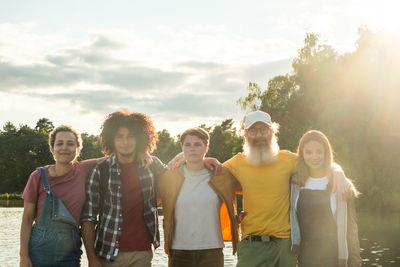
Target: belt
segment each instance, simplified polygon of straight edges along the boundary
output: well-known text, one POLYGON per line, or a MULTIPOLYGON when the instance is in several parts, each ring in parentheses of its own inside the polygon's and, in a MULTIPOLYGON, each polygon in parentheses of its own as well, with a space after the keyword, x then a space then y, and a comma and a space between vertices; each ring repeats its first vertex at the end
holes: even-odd
POLYGON ((242 240, 246 240, 252 242, 256 241, 267 242, 274 241, 279 239, 281 239, 272 235, 260 235, 262 236, 254 235, 250 235, 245 238, 242 240))

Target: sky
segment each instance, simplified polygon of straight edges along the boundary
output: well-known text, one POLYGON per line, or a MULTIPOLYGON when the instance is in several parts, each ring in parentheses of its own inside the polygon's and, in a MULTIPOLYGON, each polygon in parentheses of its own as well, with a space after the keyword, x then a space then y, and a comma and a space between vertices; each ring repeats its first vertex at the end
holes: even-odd
POLYGON ((10 120, 16 126, 26 124, 34 128, 39 118, 49 118, 56 126, 62 124, 71 125, 79 131, 97 135, 107 114, 123 109, 147 114, 152 118, 157 130, 167 129, 174 137, 188 128, 204 124, 211 126, 230 118, 235 121, 237 128, 245 113, 236 103, 238 99, 247 95, 249 82, 256 82, 265 90, 270 78, 291 72, 291 62, 303 44, 306 33, 311 32, 320 34, 321 40, 342 53, 355 51, 359 27, 366 26, 374 30, 398 31, 400 27, 398 12, 400 5, 397 0, 337 0, 325 1, 313 0, 250 1, 223 0, 183 1, 173 0, 163 1, 107 0, 65 1, 43 0, 10 0, 2 2, 0 12, 0 127, 10 120))

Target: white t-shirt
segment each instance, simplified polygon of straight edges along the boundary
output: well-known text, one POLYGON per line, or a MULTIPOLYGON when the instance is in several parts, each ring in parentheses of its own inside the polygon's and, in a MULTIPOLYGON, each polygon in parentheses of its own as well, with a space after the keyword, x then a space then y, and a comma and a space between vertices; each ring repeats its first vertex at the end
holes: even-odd
POLYGON ((220 212, 221 200, 209 185, 208 183, 212 175, 207 169, 196 171, 190 171, 184 165, 183 174, 185 178, 176 202, 174 215, 175 217, 175 227, 172 242, 172 249, 192 250, 220 248, 224 247, 220 223, 220 212))
MULTIPOLYGON (((329 181, 327 176, 319 178, 315 178, 309 177, 306 181, 304 187, 301 187, 300 190, 304 189, 317 190, 326 190, 327 186, 329 181)), ((331 194, 330 201, 332 212, 335 216, 336 210, 336 194, 332 193, 331 194)), ((297 206, 298 198, 297 196, 296 203, 296 209, 297 211, 297 206)))

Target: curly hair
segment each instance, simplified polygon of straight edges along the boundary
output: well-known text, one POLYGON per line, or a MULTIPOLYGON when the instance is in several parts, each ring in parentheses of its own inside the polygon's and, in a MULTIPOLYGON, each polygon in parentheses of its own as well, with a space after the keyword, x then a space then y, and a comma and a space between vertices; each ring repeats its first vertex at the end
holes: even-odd
POLYGON ((52 131, 50 133, 48 142, 50 150, 54 148, 54 146, 56 138, 57 133, 62 132, 70 132, 75 136, 78 149, 79 149, 79 152, 82 148, 82 139, 80 133, 78 133, 75 129, 68 125, 61 125, 57 127, 52 131))
POLYGON ((102 130, 100 137, 101 144, 102 148, 102 153, 107 156, 115 153, 114 139, 120 127, 127 127, 134 136, 136 140, 136 148, 135 150, 136 154, 145 152, 149 153, 153 152, 156 147, 156 142, 158 141, 158 137, 153 124, 150 118, 146 114, 124 111, 118 111, 108 115, 101 128, 102 130))

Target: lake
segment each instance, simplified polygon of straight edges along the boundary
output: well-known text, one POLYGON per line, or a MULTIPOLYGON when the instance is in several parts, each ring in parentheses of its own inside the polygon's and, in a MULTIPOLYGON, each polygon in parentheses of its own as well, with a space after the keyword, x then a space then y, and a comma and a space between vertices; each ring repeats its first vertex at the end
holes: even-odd
MULTIPOLYGON (((8 208, 0 207, 0 267, 14 267, 19 266, 19 233, 22 216, 23 208, 8 208)), ((155 252, 153 257, 152 266, 157 267, 168 267, 168 259, 163 249, 163 236, 162 227, 160 227, 161 245, 155 252)), ((225 256, 225 266, 236 266, 236 256, 232 256, 232 247, 230 242, 225 242, 224 254, 225 256)), ((82 266, 86 267, 88 266, 85 251, 82 256, 82 266)), ((84 246, 81 247, 84 251, 84 246)))
MULTIPOLYGON (((364 212, 359 214, 359 229, 360 235, 361 253, 363 260, 363 266, 400 266, 400 214, 392 214, 388 215, 382 214, 377 214, 371 215, 364 212)), ((19 232, 22 215, 22 208, 8 208, 0 207, 0 267, 14 267, 19 265, 19 232)), ((163 245, 163 239, 161 247, 155 251, 153 262, 153 267, 162 267, 167 266, 167 257, 162 249, 163 245)), ((224 250, 225 260, 225 266, 236 266, 236 256, 232 256, 232 248, 230 243, 226 241, 224 250)), ((88 266, 85 254, 84 252, 82 259, 82 266, 88 266)), ((161 231, 161 239, 163 235, 161 231)))

